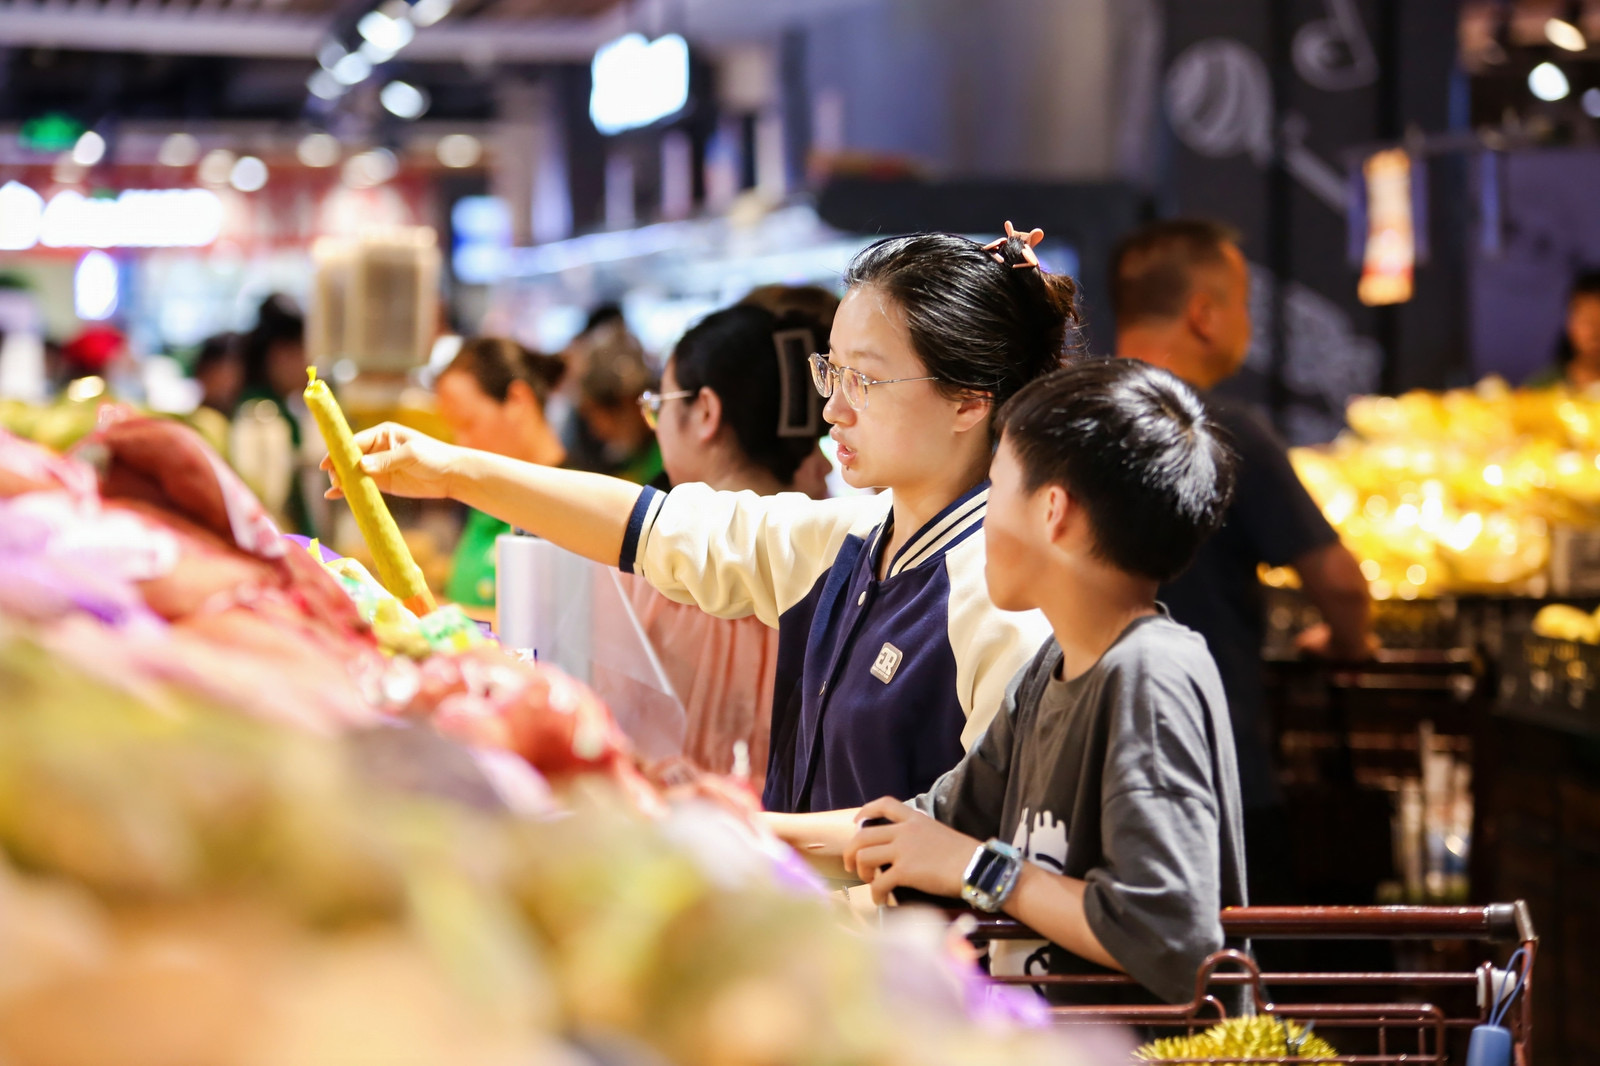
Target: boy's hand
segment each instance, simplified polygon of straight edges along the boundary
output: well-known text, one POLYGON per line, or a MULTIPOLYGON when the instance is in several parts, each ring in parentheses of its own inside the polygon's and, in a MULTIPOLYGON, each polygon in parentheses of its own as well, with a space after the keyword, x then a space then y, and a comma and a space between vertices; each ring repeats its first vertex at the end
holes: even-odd
POLYGON ((963 874, 979 842, 894 799, 886 797, 863 806, 857 814, 861 821, 886 817, 890 824, 861 827, 846 847, 843 856, 844 865, 870 886, 874 901, 882 905, 895 887, 913 888, 937 896, 960 897, 963 874))

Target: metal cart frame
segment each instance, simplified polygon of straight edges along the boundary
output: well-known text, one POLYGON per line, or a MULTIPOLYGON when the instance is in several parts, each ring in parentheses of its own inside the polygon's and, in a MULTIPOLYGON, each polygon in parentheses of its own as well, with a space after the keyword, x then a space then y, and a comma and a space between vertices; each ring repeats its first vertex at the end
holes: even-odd
MULTIPOLYGON (((1450 1034, 1486 1023, 1498 988, 1493 964, 1487 961, 1469 971, 1328 973, 1324 972, 1262 973, 1248 954, 1228 948, 1207 958, 1197 975, 1195 997, 1190 1003, 1173 1005, 1072 1005, 1051 1007, 1052 1020, 1063 1025, 1129 1025, 1172 1035, 1200 1031, 1228 1017, 1222 1001, 1210 990, 1220 986, 1247 986, 1255 1013, 1315 1024, 1320 1032, 1366 1030, 1375 1036, 1376 1052, 1315 1059, 1298 1057, 1171 1060, 1186 1063, 1256 1063, 1443 1064, 1449 1062, 1450 1034), (1329 1002, 1275 1004, 1266 990, 1275 987, 1331 989, 1329 1002), (1394 989, 1394 1002, 1338 1002, 1339 990, 1394 989), (1449 1011, 1428 998, 1443 993, 1458 998, 1466 991, 1476 992, 1477 1012, 1449 1011)), ((1457 940, 1515 944, 1526 952, 1527 979, 1504 1024, 1512 1031, 1515 1066, 1531 1066, 1533 973, 1538 940, 1525 902, 1471 906, 1235 907, 1222 912, 1222 925, 1229 939, 1301 939, 1457 940)), ((1132 987, 1132 979, 1119 974, 994 977, 995 983, 1081 990, 1088 999, 1095 988, 1132 987)), ((1044 938, 1009 918, 975 914, 968 938, 980 946, 995 941, 1044 938)))

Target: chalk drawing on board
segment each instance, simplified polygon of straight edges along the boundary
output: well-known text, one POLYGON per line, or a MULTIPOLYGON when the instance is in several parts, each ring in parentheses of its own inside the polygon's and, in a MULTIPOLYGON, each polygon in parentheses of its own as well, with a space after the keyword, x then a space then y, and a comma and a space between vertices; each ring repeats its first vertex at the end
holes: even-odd
MULTIPOLYGON (((1196 153, 1213 158, 1226 158, 1246 152, 1257 166, 1265 167, 1273 160, 1273 94, 1267 66, 1256 52, 1237 40, 1218 36, 1195 43, 1181 53, 1168 70, 1165 82, 1165 99, 1168 118, 1177 137, 1196 153)), ((1303 116, 1291 113, 1283 118, 1282 137, 1285 168, 1305 189, 1341 216, 1346 212, 1345 176, 1306 145, 1308 126, 1303 116)))
POLYGON ((1356 9, 1355 0, 1324 0, 1327 16, 1305 24, 1295 35, 1292 51, 1295 68, 1305 81, 1318 88, 1334 92, 1356 89, 1375 83, 1379 72, 1375 52, 1356 9))
POLYGON ((1268 68, 1256 52, 1236 40, 1219 36, 1194 43, 1176 58, 1167 74, 1165 88, 1168 117, 1177 136, 1193 151, 1216 159, 1248 152, 1257 165, 1264 166, 1272 160, 1272 92, 1268 68))
MULTIPOLYGON (((1343 411, 1351 397, 1374 392, 1380 383, 1382 348, 1373 338, 1357 333, 1352 317, 1335 302, 1299 282, 1289 282, 1284 291, 1286 345, 1282 381, 1302 401, 1320 401, 1327 411, 1315 411, 1296 403, 1288 413, 1291 442, 1300 444, 1330 440, 1343 426, 1343 411)), ((1272 322, 1275 309, 1273 297, 1276 280, 1271 270, 1252 262, 1250 299, 1253 335, 1245 366, 1263 375, 1270 374, 1272 322)))

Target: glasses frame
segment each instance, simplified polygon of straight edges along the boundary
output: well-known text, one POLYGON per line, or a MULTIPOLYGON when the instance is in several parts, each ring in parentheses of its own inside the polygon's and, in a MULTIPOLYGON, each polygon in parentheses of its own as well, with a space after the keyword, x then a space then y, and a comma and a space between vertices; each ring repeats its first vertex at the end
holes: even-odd
POLYGON ((649 389, 640 394, 636 402, 648 427, 653 431, 658 430, 662 406, 668 400, 693 398, 698 395, 698 390, 680 390, 662 394, 649 389))
POLYGON ((834 364, 823 353, 813 353, 810 360, 813 383, 820 395, 826 399, 831 397, 838 388, 844 400, 853 410, 862 411, 867 409, 870 397, 869 391, 872 386, 909 382, 939 380, 934 376, 910 377, 895 379, 871 379, 857 369, 840 364, 834 364), (853 375, 861 383, 861 401, 858 405, 849 397, 850 390, 842 387, 846 375, 853 375))

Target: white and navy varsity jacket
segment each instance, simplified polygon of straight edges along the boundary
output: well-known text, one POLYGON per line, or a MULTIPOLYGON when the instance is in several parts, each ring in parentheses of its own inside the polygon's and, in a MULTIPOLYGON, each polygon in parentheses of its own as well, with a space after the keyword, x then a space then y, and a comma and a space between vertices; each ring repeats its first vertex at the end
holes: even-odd
POLYGON ((630 518, 619 567, 641 576, 668 597, 726 619, 754 615, 780 631, 768 772, 763 802, 771 811, 794 812, 855 807, 886 794, 903 799, 918 795, 958 762, 1000 706, 1007 684, 1050 634, 1040 612, 1009 613, 996 608, 987 595, 982 524, 989 490, 986 482, 962 496, 908 540, 879 581, 879 560, 889 537, 891 499, 887 494, 818 501, 794 492, 772 496, 715 491, 701 484, 684 484, 665 494, 646 488, 630 518))

